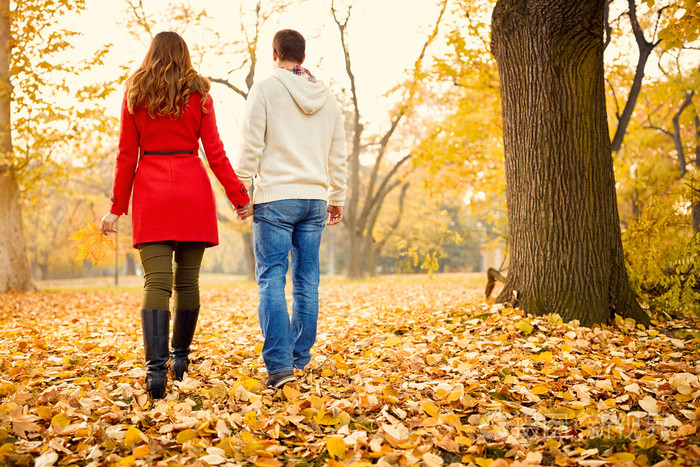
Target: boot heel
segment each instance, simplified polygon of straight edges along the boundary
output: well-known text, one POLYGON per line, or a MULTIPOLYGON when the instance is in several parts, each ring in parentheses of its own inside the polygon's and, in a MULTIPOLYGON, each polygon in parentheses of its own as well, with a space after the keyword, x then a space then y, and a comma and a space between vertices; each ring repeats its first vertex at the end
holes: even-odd
POLYGON ((167 384, 167 371, 148 371, 146 377, 146 389, 151 399, 162 399, 165 395, 167 384))

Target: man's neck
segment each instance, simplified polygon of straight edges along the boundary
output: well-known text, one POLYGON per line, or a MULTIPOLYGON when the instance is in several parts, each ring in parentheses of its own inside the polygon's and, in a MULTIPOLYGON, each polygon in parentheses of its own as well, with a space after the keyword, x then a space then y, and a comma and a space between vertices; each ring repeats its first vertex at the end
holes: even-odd
POLYGON ((277 66, 277 68, 290 67, 300 66, 302 64, 292 61, 284 61, 280 60, 276 62, 277 66))

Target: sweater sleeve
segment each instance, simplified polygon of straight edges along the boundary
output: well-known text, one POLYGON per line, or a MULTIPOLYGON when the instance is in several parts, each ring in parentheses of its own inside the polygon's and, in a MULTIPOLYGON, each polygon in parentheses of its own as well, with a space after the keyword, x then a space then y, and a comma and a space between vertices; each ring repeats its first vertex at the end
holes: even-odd
POLYGON ((227 196, 231 203, 236 207, 241 207, 246 205, 250 201, 247 189, 241 182, 233 169, 224 149, 217 127, 212 96, 207 96, 205 107, 206 113, 202 113, 202 118, 200 132, 200 136, 204 150, 208 163, 214 174, 224 188, 227 196))
POLYGON ((110 212, 117 215, 128 214, 129 203, 132 191, 134 178, 138 160, 139 142, 139 136, 134 117, 128 109, 126 92, 122 104, 119 142, 111 200, 110 212))
POLYGON ((254 85, 250 91, 246 103, 246 109, 245 118, 242 130, 242 141, 236 169, 242 182, 248 187, 252 185, 252 180, 259 170, 260 162, 265 144, 266 123, 267 121, 266 108, 263 95, 259 85, 254 85))
POLYGON ((346 198, 347 176, 347 151, 343 117, 340 108, 338 108, 337 116, 331 144, 328 165, 329 185, 328 200, 328 204, 335 206, 343 206, 346 198))

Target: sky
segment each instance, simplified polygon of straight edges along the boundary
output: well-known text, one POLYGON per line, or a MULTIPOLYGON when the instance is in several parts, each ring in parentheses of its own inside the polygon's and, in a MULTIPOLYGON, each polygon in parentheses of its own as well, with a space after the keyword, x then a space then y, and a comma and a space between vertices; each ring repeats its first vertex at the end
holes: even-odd
MULTIPOLYGON (((411 67, 437 17, 438 9, 433 0, 355 0, 349 25, 349 40, 353 70, 356 77, 361 112, 375 129, 388 122, 387 111, 391 103, 382 96, 402 79, 405 70, 411 67)), ((330 15, 330 0, 307 0, 293 4, 281 18, 275 18, 264 25, 261 34, 256 81, 262 80, 272 72, 271 43, 274 33, 281 28, 292 28, 302 33, 307 38, 307 58, 305 64, 318 78, 344 86, 348 84, 337 27, 330 15)), ((87 57, 102 44, 113 43, 105 66, 80 79, 106 80, 119 74, 119 66, 131 62, 130 71, 134 71, 143 58, 149 45, 149 39, 137 39, 128 29, 126 23, 134 20, 128 16, 125 0, 87 0, 87 9, 78 16, 69 17, 64 20, 66 26, 83 34, 74 42, 74 57, 87 57)), ((220 132, 230 158, 238 145, 244 107, 243 99, 221 85, 214 84, 211 93, 214 98, 220 132)), ((239 37, 238 28, 239 4, 250 10, 256 3, 251 0, 199 0, 190 2, 196 9, 205 8, 210 19, 208 25, 227 37, 239 37)), ((216 58, 213 53, 207 53, 199 70, 204 75, 224 77, 227 64, 225 58, 216 58)), ((170 3, 166 0, 143 0, 146 11, 164 19, 163 9, 170 3)), ((204 40, 197 30, 189 29, 182 34, 193 53, 204 40)), ((107 103, 114 115, 118 115, 122 95, 116 93, 107 103)), ((154 31, 169 29, 167 24, 159 24, 154 31)), ((231 57, 229 62, 235 62, 238 57, 231 57)))

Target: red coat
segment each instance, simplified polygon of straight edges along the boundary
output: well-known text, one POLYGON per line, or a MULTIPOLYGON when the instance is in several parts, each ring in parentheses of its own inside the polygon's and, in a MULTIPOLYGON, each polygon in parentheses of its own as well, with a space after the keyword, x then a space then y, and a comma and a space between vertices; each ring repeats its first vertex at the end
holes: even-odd
POLYGON ((228 198, 234 206, 239 207, 249 203, 248 191, 239 180, 227 157, 218 132, 212 99, 209 95, 205 105, 206 113, 201 110, 201 95, 194 92, 180 117, 176 119, 166 116, 149 117, 146 109, 140 108, 129 114, 125 98, 122 105, 120 139, 114 179, 111 212, 118 215, 127 214, 129 202, 133 190, 132 212, 133 244, 162 241, 194 241, 205 242, 210 246, 218 245, 218 233, 215 200, 209 178, 202 161, 198 156, 200 138, 210 167, 224 188, 228 198), (168 151, 175 154, 161 154, 168 151))

